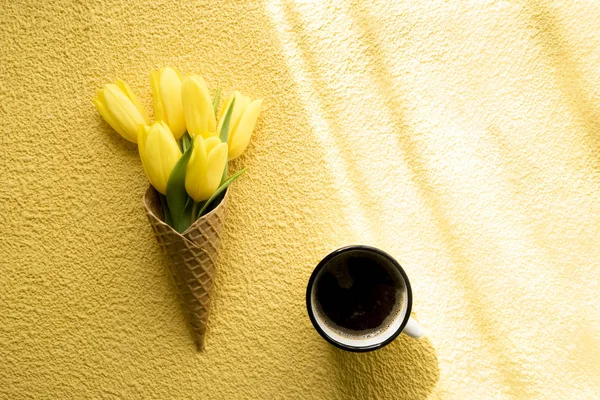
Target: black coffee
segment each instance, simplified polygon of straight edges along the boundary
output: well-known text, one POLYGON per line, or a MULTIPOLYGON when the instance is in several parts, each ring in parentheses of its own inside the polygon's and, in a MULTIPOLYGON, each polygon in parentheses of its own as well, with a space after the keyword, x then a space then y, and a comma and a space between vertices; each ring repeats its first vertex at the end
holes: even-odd
POLYGON ((363 252, 357 252, 341 255, 329 262, 321 273, 316 284, 315 296, 319 307, 328 319, 336 325, 351 331, 368 331, 381 327, 389 316, 398 310, 398 303, 402 294, 400 290, 402 286, 397 275, 393 270, 394 266, 383 260, 378 256, 363 252))

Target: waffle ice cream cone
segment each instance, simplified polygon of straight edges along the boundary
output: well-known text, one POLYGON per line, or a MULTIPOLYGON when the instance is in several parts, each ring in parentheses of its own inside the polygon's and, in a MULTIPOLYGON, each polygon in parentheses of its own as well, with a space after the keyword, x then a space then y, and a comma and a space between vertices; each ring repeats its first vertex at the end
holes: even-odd
POLYGON ((144 194, 143 201, 146 213, 159 244, 169 259, 169 268, 178 289, 183 309, 190 323, 194 340, 198 350, 204 350, 204 342, 214 281, 216 273, 216 262, 218 255, 222 230, 226 215, 228 200, 228 190, 222 201, 216 208, 193 223, 184 233, 180 234, 164 222, 164 215, 157 192, 151 185, 144 194))

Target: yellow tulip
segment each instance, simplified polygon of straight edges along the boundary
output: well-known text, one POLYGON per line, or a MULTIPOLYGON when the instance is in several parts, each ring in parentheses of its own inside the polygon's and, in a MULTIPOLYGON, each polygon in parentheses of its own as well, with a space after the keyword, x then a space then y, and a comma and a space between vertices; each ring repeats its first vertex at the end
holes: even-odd
POLYGON ((188 194, 197 202, 209 199, 217 189, 219 187, 225 166, 227 162, 227 145, 221 142, 218 137, 212 136, 206 139, 199 136, 194 139, 194 147, 189 161, 187 167, 185 181, 185 187, 188 194))
POLYGON ((253 100, 237 91, 235 91, 227 99, 224 106, 220 111, 219 124, 217 132, 220 132, 224 120, 224 116, 232 101, 235 97, 235 102, 233 108, 229 125, 230 129, 228 140, 229 153, 229 159, 234 159, 240 156, 244 151, 248 145, 258 117, 262 104, 262 100, 253 100))
POLYGON ((208 88, 203 78, 198 75, 188 76, 183 80, 182 93, 183 110, 186 124, 190 136, 195 137, 200 135, 204 138, 215 135, 216 123, 212 101, 208 88))
POLYGON ((138 147, 141 160, 146 174, 151 184, 162 194, 166 194, 166 189, 169 178, 174 167, 181 156, 181 152, 169 128, 164 121, 160 121, 148 126, 143 125, 139 127, 138 136, 138 147))
POLYGON ((183 113, 182 98, 182 83, 179 74, 173 69, 168 66, 157 71, 151 71, 150 76, 151 83, 155 106, 155 119, 158 121, 162 120, 168 125, 175 139, 179 139, 186 131, 186 126, 183 113))
POLYGON ((125 82, 121 80, 117 80, 114 84, 108 84, 98 91, 97 95, 93 101, 98 111, 110 126, 126 139, 137 144, 137 134, 139 125, 149 123, 148 115, 136 96, 125 82))

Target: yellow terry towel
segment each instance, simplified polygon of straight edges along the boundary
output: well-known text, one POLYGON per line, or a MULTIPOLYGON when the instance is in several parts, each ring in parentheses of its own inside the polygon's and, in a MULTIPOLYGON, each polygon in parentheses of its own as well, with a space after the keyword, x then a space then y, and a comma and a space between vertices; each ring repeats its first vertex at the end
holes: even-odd
POLYGON ((0 19, 0 360, 0 398, 256 399, 600 399, 600 61, 600 3, 548 1, 360 1, 304 2, 288 0, 229 2, 24 0, 5 2, 0 19), (120 138, 98 115, 92 103, 97 88, 120 77, 129 83, 147 109, 152 109, 148 71, 167 65, 204 76, 210 88, 239 89, 253 98, 264 98, 263 111, 249 148, 233 167, 248 166, 248 172, 233 186, 204 354, 196 352, 161 253, 140 204, 146 184, 135 146, 120 138), (430 330, 427 340, 401 339, 372 354, 347 354, 330 347, 312 328, 304 306, 304 288, 314 265, 332 249, 357 242, 384 248, 402 263, 414 289, 414 315, 430 330))

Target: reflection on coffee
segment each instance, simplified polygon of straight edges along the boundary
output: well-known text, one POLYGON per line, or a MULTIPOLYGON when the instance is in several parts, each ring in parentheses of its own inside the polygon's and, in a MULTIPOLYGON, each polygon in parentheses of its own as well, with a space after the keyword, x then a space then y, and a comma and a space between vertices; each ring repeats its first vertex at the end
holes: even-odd
POLYGON ((385 330, 402 309, 405 288, 401 276, 395 267, 381 256, 358 251, 342 255, 332 260, 324 267, 315 284, 315 290, 316 310, 323 322, 330 328, 345 336, 352 338, 359 338, 371 333, 376 333, 385 330))

